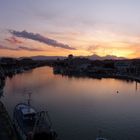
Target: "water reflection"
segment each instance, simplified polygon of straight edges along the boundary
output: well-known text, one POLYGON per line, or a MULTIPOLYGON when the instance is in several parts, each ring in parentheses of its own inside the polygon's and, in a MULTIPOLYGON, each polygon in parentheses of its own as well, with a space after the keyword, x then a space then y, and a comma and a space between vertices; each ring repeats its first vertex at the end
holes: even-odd
POLYGON ((3 94, 3 90, 5 85, 5 79, 1 77, 0 78, 0 98, 4 96, 3 94))
POLYGON ((0 98, 4 96, 3 93, 3 89, 1 87, 0 89, 0 98))
POLYGON ((49 111, 52 119, 53 124, 59 136, 63 140, 93 140, 98 134, 98 130, 102 129, 106 137, 115 140, 129 140, 140 139, 140 133, 139 135, 140 125, 140 98, 139 94, 134 93, 139 93, 138 82, 136 91, 136 82, 128 82, 120 80, 110 79, 103 79, 81 78, 67 77, 53 74, 52 68, 48 67, 42 67, 29 72, 17 75, 12 78, 11 79, 7 78, 6 83, 4 90, 4 98, 1 98, 7 107, 12 117, 12 111, 15 105, 19 102, 25 101, 26 97, 24 90, 32 91, 32 104, 39 110, 45 109, 49 111), (117 95, 116 91, 120 91, 117 95))

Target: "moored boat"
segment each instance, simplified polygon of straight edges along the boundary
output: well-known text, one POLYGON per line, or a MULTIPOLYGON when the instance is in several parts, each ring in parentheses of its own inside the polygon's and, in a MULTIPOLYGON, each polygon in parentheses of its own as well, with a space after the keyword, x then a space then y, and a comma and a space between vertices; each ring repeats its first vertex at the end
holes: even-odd
POLYGON ((95 139, 98 140, 109 140, 107 139, 106 138, 102 136, 102 130, 98 130, 100 131, 97 133, 99 133, 97 138, 95 139))
POLYGON ((25 104, 27 103, 20 103, 16 105, 14 110, 13 119, 16 130, 22 140, 56 140, 57 138, 56 133, 53 131, 50 119, 48 113, 49 112, 44 111, 38 112, 29 104, 31 103, 25 104))
POLYGON ((95 139, 97 140, 107 140, 107 139, 102 137, 98 137, 98 138, 95 139))

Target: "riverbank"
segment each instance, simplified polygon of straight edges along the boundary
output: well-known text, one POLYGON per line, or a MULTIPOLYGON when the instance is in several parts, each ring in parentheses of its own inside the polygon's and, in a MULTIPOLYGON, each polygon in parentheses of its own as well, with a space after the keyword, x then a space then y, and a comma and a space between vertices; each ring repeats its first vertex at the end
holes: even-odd
POLYGON ((1 101, 0 102, 0 140, 18 140, 16 133, 13 127, 12 122, 10 118, 6 109, 1 101))
POLYGON ((93 61, 85 58, 77 57, 68 57, 67 59, 63 60, 58 60, 54 63, 53 68, 54 74, 58 74, 65 75, 71 77, 73 76, 78 77, 88 77, 101 79, 102 78, 113 78, 126 80, 130 80, 140 82, 140 61, 139 59, 129 60, 97 60, 93 61))
POLYGON ((50 66, 53 63, 50 61, 44 61, 34 60, 26 58, 21 59, 19 60, 20 59, 8 58, 1 58, 0 61, 0 94, 1 92, 2 91, 5 84, 5 81, 7 77, 8 77, 12 78, 14 75, 25 72, 26 71, 31 70, 35 68, 48 65, 50 66))
POLYGON ((53 67, 53 70, 54 74, 59 74, 70 77, 83 77, 94 78, 98 79, 107 78, 112 78, 119 79, 123 80, 132 81, 140 82, 140 77, 135 75, 124 73, 122 74, 117 73, 116 71, 112 72, 100 71, 100 72, 85 70, 87 71, 81 71, 73 69, 74 70, 70 69, 67 69, 63 67, 55 67, 57 66, 53 67))

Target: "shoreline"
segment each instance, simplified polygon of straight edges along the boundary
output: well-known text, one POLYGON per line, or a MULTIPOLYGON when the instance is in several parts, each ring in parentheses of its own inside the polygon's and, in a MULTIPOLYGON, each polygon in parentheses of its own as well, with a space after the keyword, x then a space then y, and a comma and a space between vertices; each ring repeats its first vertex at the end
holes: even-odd
POLYGON ((56 76, 58 74, 59 75, 71 77, 77 77, 81 78, 79 77, 83 78, 81 77, 89 78, 93 78, 97 79, 108 78, 120 79, 121 80, 132 81, 139 82, 140 84, 140 77, 138 77, 130 75, 116 74, 97 74, 91 73, 93 74, 89 73, 91 74, 87 73, 79 73, 81 72, 77 73, 65 73, 58 71, 60 72, 53 71, 53 72, 56 76))
POLYGON ((0 101, 0 132, 1 130, 0 135, 1 140, 18 140, 18 138, 15 131, 13 126, 12 121, 10 118, 8 113, 3 103, 0 101))

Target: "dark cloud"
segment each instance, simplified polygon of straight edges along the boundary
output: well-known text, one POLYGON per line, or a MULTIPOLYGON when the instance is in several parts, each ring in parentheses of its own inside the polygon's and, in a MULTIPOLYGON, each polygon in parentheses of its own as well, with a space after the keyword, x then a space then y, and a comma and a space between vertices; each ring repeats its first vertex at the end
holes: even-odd
POLYGON ((6 40, 6 41, 12 44, 22 44, 22 41, 19 40, 13 36, 9 38, 4 39, 6 40))
POLYGON ((19 46, 18 49, 18 50, 22 50, 33 51, 44 51, 42 49, 32 48, 27 47, 23 46, 19 46))
POLYGON ((9 30, 9 32, 13 35, 17 37, 21 37, 27 39, 29 39, 43 43, 54 47, 58 47, 71 50, 75 50, 77 49, 73 48, 66 44, 61 43, 53 39, 48 38, 43 36, 39 34, 30 33, 26 31, 23 31, 19 32, 21 31, 9 30))
POLYGON ((0 49, 7 50, 18 51, 22 50, 31 51, 42 51, 44 50, 33 48, 31 48, 23 46, 19 46, 15 48, 8 47, 6 46, 0 45, 0 49))

